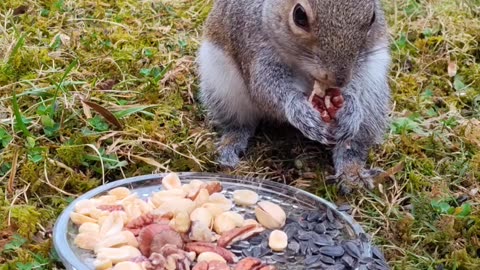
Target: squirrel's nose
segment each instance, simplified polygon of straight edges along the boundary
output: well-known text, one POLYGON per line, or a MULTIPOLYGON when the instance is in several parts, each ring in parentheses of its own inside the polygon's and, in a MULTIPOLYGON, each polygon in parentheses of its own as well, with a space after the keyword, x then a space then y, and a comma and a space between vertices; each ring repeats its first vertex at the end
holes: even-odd
POLYGON ((315 79, 321 82, 329 87, 340 88, 344 87, 348 82, 350 79, 350 75, 346 72, 336 72, 324 71, 320 71, 317 75, 316 73, 315 79))

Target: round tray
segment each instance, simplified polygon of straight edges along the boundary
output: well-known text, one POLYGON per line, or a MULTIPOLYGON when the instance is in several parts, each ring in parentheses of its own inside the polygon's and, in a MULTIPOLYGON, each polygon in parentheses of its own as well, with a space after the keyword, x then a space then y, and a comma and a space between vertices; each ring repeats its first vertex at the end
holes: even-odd
MULTIPOLYGON (((195 179, 206 181, 221 181, 224 190, 222 192, 227 198, 231 198, 231 193, 237 189, 249 189, 258 193, 261 200, 269 200, 282 206, 287 214, 287 217, 299 217, 305 212, 318 209, 323 212, 328 208, 332 211, 334 215, 346 225, 343 232, 345 238, 352 239, 363 238, 364 232, 361 226, 354 221, 352 217, 345 213, 337 210, 337 206, 330 202, 302 190, 282 184, 270 181, 252 178, 244 178, 228 176, 217 174, 191 173, 178 173, 183 184, 195 179)), ((148 198, 151 193, 162 190, 161 180, 167 174, 153 174, 115 181, 92 190, 73 201, 63 212, 57 220, 53 232, 53 240, 55 249, 67 270, 93 270, 93 253, 76 247, 73 242, 75 236, 78 232, 78 228, 70 221, 70 213, 74 211, 76 203, 83 200, 106 194, 110 190, 117 187, 126 187, 137 193, 139 197, 148 198)), ((370 242, 362 242, 362 257, 372 257, 372 252, 370 242)), ((250 209, 235 207, 234 211, 237 211, 243 214, 250 214, 254 211, 250 209)), ((292 270, 296 269, 300 270, 306 268, 302 265, 297 263, 293 267, 289 265, 288 269, 292 270)))

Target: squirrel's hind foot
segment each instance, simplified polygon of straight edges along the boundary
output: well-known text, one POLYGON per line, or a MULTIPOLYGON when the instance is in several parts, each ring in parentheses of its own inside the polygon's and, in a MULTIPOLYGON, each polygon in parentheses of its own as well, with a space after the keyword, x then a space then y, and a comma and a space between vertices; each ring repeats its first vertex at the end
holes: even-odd
POLYGON ((344 171, 335 175, 328 176, 326 179, 328 183, 334 184, 338 184, 342 195, 346 195, 350 193, 354 190, 362 188, 366 188, 370 190, 374 190, 374 182, 376 178, 380 175, 385 171, 379 168, 368 169, 362 168, 360 169, 354 170, 351 172, 344 171))
POLYGON ((239 129, 231 129, 224 133, 221 138, 219 143, 217 145, 217 149, 218 155, 217 162, 222 168, 229 169, 235 169, 240 162, 240 156, 244 155, 247 148, 248 143, 249 139, 253 136, 254 128, 243 128, 239 129))

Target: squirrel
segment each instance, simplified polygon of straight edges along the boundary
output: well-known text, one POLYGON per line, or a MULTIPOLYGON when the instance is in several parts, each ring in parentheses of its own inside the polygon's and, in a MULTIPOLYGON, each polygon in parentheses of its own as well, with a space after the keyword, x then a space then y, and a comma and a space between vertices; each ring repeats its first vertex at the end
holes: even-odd
POLYGON ((384 171, 379 168, 366 169, 366 164, 369 152, 374 145, 382 143, 389 123, 388 115, 391 103, 391 92, 388 82, 388 73, 391 61, 387 24, 380 0, 216 0, 204 24, 202 40, 196 58, 200 83, 199 98, 212 125, 221 130, 221 137, 218 143, 218 162, 222 167, 236 168, 247 148, 249 139, 253 136, 260 121, 287 122, 297 129, 307 138, 331 147, 335 173, 327 177, 328 181, 340 183, 344 192, 349 192, 352 188, 362 186, 373 189, 373 179, 384 171), (340 90, 343 101, 335 116, 334 123, 323 121, 320 113, 309 100, 315 83, 340 90))

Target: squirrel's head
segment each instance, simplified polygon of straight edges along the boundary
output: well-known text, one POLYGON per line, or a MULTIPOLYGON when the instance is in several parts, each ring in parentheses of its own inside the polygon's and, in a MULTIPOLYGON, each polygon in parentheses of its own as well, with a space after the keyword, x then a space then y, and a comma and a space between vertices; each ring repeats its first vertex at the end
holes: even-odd
POLYGON ((385 24, 383 14, 378 0, 265 0, 263 12, 263 27, 285 61, 309 74, 312 78, 332 87, 343 87, 351 80, 352 72, 359 60, 375 46, 375 40, 385 39, 385 24))

